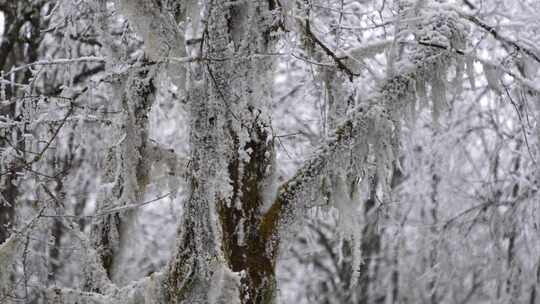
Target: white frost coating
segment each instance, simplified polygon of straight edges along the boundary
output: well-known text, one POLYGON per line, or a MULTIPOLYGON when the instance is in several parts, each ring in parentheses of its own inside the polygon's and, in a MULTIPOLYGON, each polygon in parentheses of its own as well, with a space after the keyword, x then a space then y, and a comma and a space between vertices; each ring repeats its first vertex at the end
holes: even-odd
MULTIPOLYGON (((7 166, 14 163, 16 160, 21 158, 22 156, 20 152, 14 148, 10 146, 2 147, 0 151, 0 168, 1 172, 5 172, 9 170, 7 166)), ((7 178, 7 174, 3 174, 0 178, 0 182, 4 183, 5 179, 7 178)), ((2 123, 0 123, 0 128, 2 127, 2 123)))
POLYGON ((149 304, 158 304, 167 303, 165 293, 163 289, 164 283, 164 275, 161 273, 156 273, 122 288, 114 288, 108 291, 105 295, 91 292, 85 292, 69 289, 54 288, 47 291, 47 299, 49 303, 62 304, 149 304))
POLYGON ((130 25, 135 28, 137 32, 141 35, 144 41, 146 53, 153 60, 158 60, 164 57, 184 57, 186 54, 183 43, 184 39, 170 14, 166 12, 162 12, 154 0, 125 0, 120 1, 121 11, 130 21, 130 25))
POLYGON ((482 65, 485 77, 487 81, 489 88, 496 92, 500 92, 500 85, 499 80, 502 73, 495 67, 490 65, 486 64, 483 63, 482 65))
POLYGON ((346 62, 352 67, 356 69, 360 68, 363 60, 376 55, 383 52, 392 45, 392 40, 381 40, 383 41, 378 41, 371 43, 363 44, 362 46, 344 51, 340 57, 348 57, 346 62))
POLYGON ((278 190, 279 185, 277 181, 278 177, 278 173, 276 169, 277 166, 275 154, 268 151, 264 153, 268 164, 265 171, 265 178, 262 182, 261 188, 263 203, 261 209, 262 214, 266 213, 271 207, 277 196, 278 190))
POLYGON ((392 41, 390 40, 381 40, 383 41, 378 41, 370 43, 363 44, 361 47, 355 48, 345 51, 345 54, 350 56, 356 59, 360 60, 367 57, 374 56, 375 54, 382 53, 385 49, 391 45, 392 41))
POLYGON ((244 246, 245 244, 245 229, 244 225, 245 221, 245 218, 241 218, 239 221, 236 231, 238 242, 238 246, 244 246))
POLYGON ((152 165, 152 178, 154 178, 160 167, 164 168, 167 179, 167 185, 168 185, 171 198, 175 198, 181 183, 182 179, 186 177, 186 172, 188 161, 187 159, 179 155, 172 149, 168 149, 157 143, 152 143, 152 147, 149 149, 147 157, 152 165))
POLYGON ((523 75, 527 78, 534 78, 534 77, 537 73, 540 67, 540 64, 532 58, 528 56, 523 55, 518 59, 518 63, 523 69, 523 75))
MULTIPOLYGON (((159 7, 158 3, 154 0, 121 0, 120 3, 121 12, 128 18, 130 24, 143 39, 146 53, 150 60, 155 61, 159 61, 169 57, 180 58, 186 57, 185 40, 184 35, 180 30, 173 17, 170 13, 159 7)), ((169 63, 168 70, 168 74, 173 80, 175 84, 183 91, 185 87, 186 73, 186 69, 184 64, 179 64, 169 63)))
MULTIPOLYGON (((307 161, 294 177, 282 187, 277 200, 284 202, 289 206, 282 218, 279 229, 280 234, 286 241, 290 238, 292 232, 296 231, 296 227, 303 217, 304 208, 318 204, 322 196, 320 184, 321 175, 338 168, 347 168, 347 164, 353 163, 350 174, 361 174, 368 166, 366 159, 370 156, 375 158, 381 175, 381 185, 385 184, 389 165, 394 158, 392 137, 395 137, 395 128, 387 112, 382 105, 392 100, 384 96, 372 96, 372 102, 367 112, 365 107, 360 107, 352 111, 345 122, 338 125, 334 137, 330 137, 322 147, 316 151, 314 157, 307 161), (351 146, 355 153, 352 153, 353 160, 351 160, 351 146)), ((346 212, 355 207, 351 206, 335 206, 346 212)), ((346 204, 350 199, 341 201, 346 204)), ((355 223, 348 221, 354 227, 355 223)))
POLYGON ((209 304, 240 304, 240 281, 241 277, 239 273, 232 272, 228 267, 222 264, 219 269, 215 271, 211 280, 211 287, 208 293, 209 304))
POLYGON ((16 252, 17 242, 15 236, 12 236, 5 241, 0 245, 0 292, 4 286, 9 286, 9 283, 11 272, 10 270, 14 261, 13 262, 13 258, 16 252))
POLYGON ((470 85, 473 90, 477 89, 476 88, 476 83, 475 79, 476 79, 474 70, 474 66, 473 57, 475 56, 467 56, 466 59, 466 74, 470 85))
POLYGON ((443 110, 447 109, 448 104, 446 95, 447 91, 446 83, 447 81, 447 71, 445 66, 439 65, 439 67, 433 70, 430 74, 431 93, 431 97, 433 105, 432 110, 433 121, 436 123, 439 121, 440 114, 443 110))
MULTIPOLYGON (((427 10, 420 13, 422 21, 414 25, 413 31, 418 42, 397 65, 394 75, 386 79, 376 94, 366 99, 367 106, 361 106, 353 110, 343 124, 338 124, 334 137, 330 138, 303 167, 299 169, 298 173, 281 188, 277 201, 282 202, 291 207, 283 217, 280 226, 280 233, 286 236, 292 229, 292 225, 300 220, 304 208, 314 205, 314 197, 321 197, 317 181, 321 174, 325 174, 329 169, 343 166, 344 155, 350 151, 347 147, 354 147, 353 169, 360 173, 366 169, 368 157, 376 163, 376 171, 379 176, 383 192, 388 185, 389 169, 396 160, 399 144, 400 122, 408 103, 413 103, 416 99, 425 95, 426 85, 430 85, 435 117, 446 102, 446 92, 447 70, 456 60, 455 50, 463 50, 466 32, 466 27, 458 20, 459 16, 453 11, 438 10, 437 12, 427 10)), ((409 105, 413 112, 416 107, 409 105)))
POLYGON ((185 0, 187 7, 187 12, 190 19, 192 33, 190 34, 194 35, 197 35, 198 31, 198 29, 201 17, 201 8, 199 4, 199 0, 187 0, 186 2, 185 0))
POLYGON ((339 220, 338 224, 340 227, 340 231, 344 233, 347 237, 353 235, 355 231, 359 230, 359 226, 357 222, 358 218, 355 202, 352 199, 349 194, 350 190, 346 182, 346 178, 344 173, 340 170, 336 170, 334 178, 335 180, 333 190, 335 203, 335 207, 339 210, 339 220))
POLYGON ((432 114, 434 123, 437 124, 440 113, 447 107, 447 76, 449 68, 454 64, 456 73, 453 83, 456 93, 460 93, 465 65, 472 85, 474 81, 472 75, 472 62, 463 58, 463 52, 466 46, 466 35, 468 27, 462 22, 456 12, 443 10, 432 11, 428 9, 418 12, 421 21, 414 24, 411 30, 414 34, 417 45, 411 48, 410 63, 404 60, 402 64, 406 66, 412 63, 416 67, 414 72, 409 75, 414 80, 416 89, 416 97, 422 101, 426 101, 426 85, 430 86, 430 95, 432 103, 432 114))
POLYGON ((83 292, 75 290, 61 289, 53 289, 48 291, 47 299, 48 299, 50 303, 61 304, 106 304, 113 303, 111 299, 106 296, 99 294, 95 293, 83 292))
MULTIPOLYGON (((370 142, 375 142, 371 139, 367 139, 367 144, 351 145, 350 149, 350 153, 356 161, 352 160, 348 153, 340 157, 341 159, 334 164, 330 165, 328 176, 323 176, 322 181, 321 192, 330 198, 330 202, 338 211, 338 230, 344 239, 349 240, 353 250, 352 261, 352 268, 350 270, 352 286, 355 286, 359 272, 354 270, 359 269, 361 257, 360 250, 359 252, 362 229, 360 225, 360 214, 356 208, 361 204, 357 195, 358 189, 358 185, 355 181, 359 176, 362 160, 367 154, 370 142), (351 169, 348 164, 353 163, 357 165, 356 169, 351 169)), ((329 128, 334 129, 337 123, 346 117, 346 113, 352 106, 348 101, 354 90, 349 84, 352 84, 343 78, 336 69, 320 68, 321 77, 325 87, 328 109, 327 119, 329 128)), ((382 47, 381 49, 378 43, 373 49, 369 46, 359 49, 355 54, 359 62, 366 57, 381 51, 386 47, 385 43, 381 43, 382 47)), ((376 139, 380 136, 372 136, 376 139)), ((388 40, 388 45, 392 42, 388 40)))

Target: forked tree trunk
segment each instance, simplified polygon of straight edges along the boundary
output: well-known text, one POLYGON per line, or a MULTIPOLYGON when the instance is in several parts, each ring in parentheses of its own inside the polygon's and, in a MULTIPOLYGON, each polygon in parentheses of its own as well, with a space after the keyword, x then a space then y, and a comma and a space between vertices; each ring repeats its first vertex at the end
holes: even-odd
MULTIPOLYGON (((155 90, 153 72, 149 71, 148 67, 142 66, 127 75, 122 76, 127 78, 119 89, 122 97, 123 120, 122 125, 123 138, 118 146, 112 147, 108 156, 104 178, 106 182, 113 184, 112 188, 98 203, 98 212, 106 212, 119 207, 140 203, 144 196, 145 190, 149 180, 149 173, 151 164, 150 147, 148 136, 148 115, 155 98, 155 90)), ((120 280, 119 269, 122 260, 125 256, 125 248, 135 214, 135 210, 124 210, 95 218, 92 224, 92 237, 93 245, 98 249, 103 267, 110 279, 117 282, 120 280)), ((100 282, 93 282, 92 278, 86 278, 85 289, 91 291, 101 291, 100 282)))
POLYGON ((271 12, 275 7, 273 0, 257 0, 232 4, 225 0, 206 1, 207 17, 207 27, 204 32, 202 62, 191 70, 189 86, 191 159, 190 196, 184 206, 185 210, 176 257, 170 268, 171 297, 176 303, 200 300, 204 304, 210 298, 236 297, 236 299, 226 298, 231 303, 272 303, 275 297, 275 262, 278 243, 264 237, 262 221, 266 206, 271 203, 271 193, 275 192, 274 169, 274 147, 267 108, 270 98, 272 81, 273 57, 264 55, 272 52, 272 32, 277 28, 271 12), (223 266, 233 271, 238 278, 237 291, 232 290, 230 295, 225 295, 226 291, 217 291, 222 295, 206 294, 212 284, 225 284, 222 271, 223 266))

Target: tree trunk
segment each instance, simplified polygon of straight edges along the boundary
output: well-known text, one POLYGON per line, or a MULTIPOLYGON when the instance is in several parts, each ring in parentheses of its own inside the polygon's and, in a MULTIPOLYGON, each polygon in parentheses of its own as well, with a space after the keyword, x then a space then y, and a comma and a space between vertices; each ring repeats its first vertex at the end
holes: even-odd
POLYGON ((189 98, 191 122, 191 174, 190 183, 191 195, 186 203, 177 256, 170 269, 171 295, 176 302, 188 299, 195 301, 197 293, 189 288, 196 282, 208 287, 210 281, 216 279, 219 267, 213 261, 223 264, 239 276, 239 299, 234 299, 235 303, 273 303, 275 296, 275 266, 278 243, 266 237, 262 230, 262 221, 266 206, 271 204, 271 191, 275 191, 274 170, 274 147, 267 110, 271 92, 273 61, 272 56, 263 56, 272 52, 272 40, 270 36, 275 26, 270 11, 276 7, 273 1, 259 0, 235 4, 222 0, 207 1, 208 26, 205 30, 202 57, 206 59, 191 70, 189 98))
MULTIPOLYGON (((98 212, 106 212, 119 207, 137 204, 142 201, 149 178, 149 173, 151 165, 151 146, 148 139, 148 114, 154 101, 155 86, 154 85, 153 72, 143 65, 127 75, 121 75, 125 79, 119 90, 122 95, 123 121, 122 129, 123 137, 120 144, 116 147, 112 147, 106 161, 104 179, 113 185, 111 191, 107 191, 98 204, 98 212)), ((113 212, 95 219, 92 226, 92 238, 94 245, 99 251, 102 265, 110 279, 117 282, 122 279, 118 275, 122 260, 125 258, 126 243, 131 230, 133 221, 136 214, 134 210, 124 210, 120 212, 113 212)), ((86 283, 86 290, 99 291, 101 287, 88 279, 86 283)))

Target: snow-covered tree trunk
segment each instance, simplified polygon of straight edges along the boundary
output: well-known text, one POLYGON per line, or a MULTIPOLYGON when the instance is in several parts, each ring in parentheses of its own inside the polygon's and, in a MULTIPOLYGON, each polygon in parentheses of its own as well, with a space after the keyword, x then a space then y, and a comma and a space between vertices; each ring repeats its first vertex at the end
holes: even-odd
MULTIPOLYGON (((122 80, 117 86, 123 111, 122 115, 121 138, 117 145, 111 148, 108 154, 105 166, 104 182, 110 185, 110 189, 105 189, 101 199, 98 203, 98 212, 103 213, 122 206, 138 204, 142 202, 147 184, 148 184, 152 157, 151 152, 152 146, 149 141, 148 134, 148 116, 155 97, 154 72, 147 66, 143 65, 127 72, 127 75, 121 75, 122 80)), ((98 217, 94 221, 92 228, 94 246, 99 250, 103 266, 112 280, 119 281, 118 275, 121 259, 125 258, 125 245, 130 233, 130 227, 133 223, 135 210, 124 210, 120 212, 115 212, 98 217)), ((99 290, 99 286, 94 286, 89 277, 88 289, 94 291, 99 290)))
POLYGON ((267 55, 273 51, 273 33, 277 27, 271 11, 277 7, 274 1, 260 0, 240 3, 218 0, 205 1, 207 13, 207 23, 204 32, 202 61, 191 70, 188 95, 191 121, 190 195, 184 206, 183 222, 179 229, 179 241, 176 257, 170 268, 171 295, 175 302, 200 300, 204 302, 222 297, 212 293, 227 293, 227 290, 214 290, 203 300, 210 284, 233 284, 228 287, 239 290, 230 292, 236 299, 221 299, 219 303, 274 303, 276 287, 274 270, 278 243, 265 237, 261 231, 262 219, 275 191, 274 170, 274 146, 267 107, 270 101, 272 84, 273 58, 267 55), (234 274, 239 280, 239 287, 227 280, 234 274))
MULTIPOLYGON (((21 164, 21 159, 16 150, 22 148, 19 142, 20 138, 20 130, 13 130, 13 132, 3 132, 0 135, 0 148, 2 159, 0 182, 0 244, 4 242, 9 236, 15 219, 15 206, 18 195, 17 182, 17 174, 20 170, 21 164)), ((0 45, 0 69, 5 72, 18 65, 30 62, 37 58, 32 58, 18 57, 22 52, 24 45, 18 42, 21 29, 29 17, 32 12, 32 7, 28 8, 30 13, 23 15, 19 15, 18 11, 24 3, 18 3, 12 2, 4 5, 3 10, 6 25, 0 45)), ((2 99, 11 101, 12 102, 0 105, 0 116, 10 119, 15 119, 17 108, 17 103, 13 100, 17 95, 17 88, 12 86, 3 84, 1 88, 2 99)), ((16 79, 20 81, 22 75, 18 74, 16 79)))
MULTIPOLYGON (((0 71, 7 71, 19 65, 31 63, 38 59, 38 50, 42 37, 40 30, 42 23, 41 10, 47 1, 10 1, 2 4, 0 8, 3 14, 5 26, 0 43, 0 71), (27 39, 23 39, 22 29, 27 30, 27 39)), ((22 134, 28 131, 24 127, 12 126, 0 129, 0 244, 7 240, 10 236, 16 220, 16 214, 19 195, 18 180, 25 164, 25 141, 22 134)), ((26 93, 19 89, 24 85, 28 85, 31 80, 32 74, 28 71, 11 74, 12 83, 7 84, 5 82, 0 85, 0 100, 6 101, 0 105, 0 117, 6 121, 23 121, 21 110, 26 106, 16 99, 26 93)))

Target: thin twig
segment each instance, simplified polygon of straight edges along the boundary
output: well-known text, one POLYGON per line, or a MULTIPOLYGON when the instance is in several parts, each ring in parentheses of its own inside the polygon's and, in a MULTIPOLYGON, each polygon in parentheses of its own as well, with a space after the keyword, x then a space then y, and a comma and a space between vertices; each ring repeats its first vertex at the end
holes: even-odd
POLYGON ((527 150, 532 161, 536 166, 537 163, 531 151, 531 150, 528 139, 521 113, 510 94, 507 87, 503 84, 503 86, 508 97, 515 110, 519 120, 521 129, 527 148, 527 150))
POLYGON ((530 49, 524 46, 519 44, 519 43, 508 38, 499 33, 493 26, 489 25, 475 16, 463 12, 459 12, 463 17, 478 26, 485 30, 497 40, 504 44, 508 45, 514 48, 516 51, 524 53, 532 58, 540 64, 540 57, 537 53, 530 49))
POLYGON ((106 58, 100 57, 89 56, 87 57, 69 58, 65 58, 49 60, 45 60, 37 61, 23 65, 17 67, 12 69, 8 72, 4 74, 4 78, 14 73, 36 66, 57 65, 62 64, 85 63, 104 63, 106 58))
POLYGON ((312 32, 309 24, 309 20, 306 20, 305 23, 299 22, 303 28, 306 35, 326 53, 330 57, 331 57, 336 64, 339 69, 346 73, 351 81, 353 80, 354 76, 359 76, 360 74, 355 73, 347 67, 337 55, 327 46, 312 32))
POLYGON ((171 195, 173 193, 169 191, 169 193, 159 196, 154 199, 142 203, 136 204, 131 204, 127 205, 117 208, 108 210, 98 213, 91 215, 44 215, 41 217, 48 218, 74 218, 76 219, 91 218, 104 216, 128 210, 136 209, 150 204, 161 200, 171 195))

